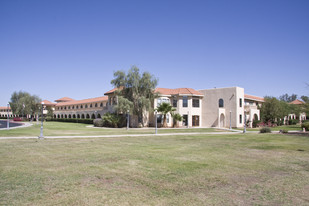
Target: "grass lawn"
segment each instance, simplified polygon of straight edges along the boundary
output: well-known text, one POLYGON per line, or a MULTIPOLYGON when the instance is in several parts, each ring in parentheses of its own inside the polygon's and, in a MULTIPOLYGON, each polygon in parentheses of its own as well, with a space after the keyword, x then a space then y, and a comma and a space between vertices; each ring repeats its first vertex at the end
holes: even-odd
POLYGON ((0 140, 0 205, 135 205, 309 205, 309 137, 274 134, 251 134, 175 136, 123 137, 111 138, 23 140, 0 140))
MULTIPOLYGON (((45 136, 86 136, 105 135, 128 134, 155 134, 155 128, 151 128, 139 129, 131 128, 127 131, 126 128, 89 128, 87 124, 75 123, 53 122, 44 122, 43 132, 45 136)), ((16 137, 23 136, 40 136, 40 130, 41 124, 34 122, 34 125, 30 127, 13 129, 11 130, 0 130, 0 137, 8 137, 12 136, 16 137)), ((222 130, 217 130, 213 128, 201 128, 167 129, 159 128, 157 133, 177 133, 200 132, 214 132, 218 131, 222 132, 222 130)))
MULTIPOLYGON (((284 126, 270 127, 271 131, 287 130, 290 131, 302 131, 301 125, 282 125, 284 126)), ((258 131, 262 128, 248 128, 245 130, 250 131, 258 131)), ((242 129, 237 129, 240 130, 244 130, 242 129)))

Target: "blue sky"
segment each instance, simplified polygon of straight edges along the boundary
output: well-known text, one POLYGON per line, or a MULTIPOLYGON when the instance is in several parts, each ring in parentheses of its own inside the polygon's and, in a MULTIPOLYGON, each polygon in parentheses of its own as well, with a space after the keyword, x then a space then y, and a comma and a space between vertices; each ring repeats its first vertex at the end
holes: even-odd
POLYGON ((23 90, 51 101, 66 96, 76 99, 81 99, 101 96, 112 87, 113 72, 119 70, 128 70, 135 64, 142 71, 148 71, 159 79, 159 87, 173 88, 186 87, 202 89, 236 86, 245 87, 245 93, 260 96, 270 95, 277 97, 285 93, 309 96, 309 78, 309 0, 303 0, 186 0, 142 1, 117 0, 113 1, 95 0, 26 0, 0 0, 0 68, 1 74, 0 105, 5 106, 14 91, 23 90))

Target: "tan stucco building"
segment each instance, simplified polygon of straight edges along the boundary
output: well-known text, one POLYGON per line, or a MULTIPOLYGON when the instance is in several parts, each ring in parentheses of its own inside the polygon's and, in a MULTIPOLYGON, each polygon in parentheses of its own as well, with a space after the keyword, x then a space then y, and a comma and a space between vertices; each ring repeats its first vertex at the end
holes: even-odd
MULTIPOLYGON (((147 113, 144 117, 144 126, 155 126, 155 118, 154 114, 155 108, 163 102, 168 102, 175 108, 175 112, 180 114, 183 118, 183 122, 177 124, 181 127, 216 127, 227 128, 231 127, 235 128, 243 127, 246 120, 250 127, 254 119, 260 120, 260 114, 259 107, 264 102, 263 98, 244 94, 244 88, 236 87, 230 87, 226 88, 220 88, 196 90, 189 88, 178 88, 174 89, 164 88, 157 88, 154 92, 158 93, 158 97, 153 101, 153 110, 147 113)), ((65 97, 55 100, 55 103, 46 100, 42 101, 46 107, 43 114, 47 114, 47 107, 53 109, 53 118, 92 118, 90 119, 100 118, 107 112, 114 113, 114 107, 118 101, 116 89, 112 89, 104 94, 105 96, 80 100, 75 100, 69 97, 65 97)), ((134 127, 138 126, 137 118, 132 115, 130 118, 130 126, 134 127)), ((173 126, 173 120, 171 114, 167 114, 167 124, 169 127, 173 126)), ((2 108, 0 115, 4 116, 7 115, 7 108, 2 108)), ((158 113, 157 123, 163 123, 162 115, 158 113)))

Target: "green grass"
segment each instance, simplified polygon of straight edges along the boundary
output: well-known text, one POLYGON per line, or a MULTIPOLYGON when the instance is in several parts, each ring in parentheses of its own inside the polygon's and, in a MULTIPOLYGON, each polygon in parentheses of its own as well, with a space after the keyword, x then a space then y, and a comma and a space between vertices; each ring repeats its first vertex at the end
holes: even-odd
POLYGON ((135 205, 309 205, 309 137, 273 134, 232 134, 227 135, 161 136, 75 139, 15 140, 0 140, 0 205, 135 205))
MULTIPOLYGON (((44 136, 85 136, 106 135, 129 134, 155 134, 155 128, 146 128, 141 129, 131 128, 127 131, 126 128, 89 128, 87 124, 75 123, 53 122, 44 122, 43 132, 44 136)), ((31 136, 40 136, 40 130, 41 124, 35 122, 33 126, 24 128, 20 128, 9 130, 0 130, 0 137, 8 137, 31 136)), ((218 131, 222 132, 221 130, 217 130, 212 128, 196 128, 172 129, 174 128, 167 129, 159 128, 157 133, 178 133, 201 132, 214 132, 218 131)))
MULTIPOLYGON (((284 126, 270 127, 272 131, 286 130, 291 131, 301 131, 302 129, 301 130, 301 125, 282 125, 284 126)), ((246 128, 247 131, 258 131, 262 128, 246 128)), ((242 129, 237 129, 240 130, 244 130, 242 129)))

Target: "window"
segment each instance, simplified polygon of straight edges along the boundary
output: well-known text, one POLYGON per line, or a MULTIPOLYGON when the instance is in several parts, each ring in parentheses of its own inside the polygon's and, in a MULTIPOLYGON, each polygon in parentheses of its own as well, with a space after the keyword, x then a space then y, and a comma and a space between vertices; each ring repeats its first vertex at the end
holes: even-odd
POLYGON ((197 115, 193 115, 192 118, 192 126, 199 126, 199 116, 197 115))
POLYGON ((88 105, 86 103, 85 108, 88 108, 88 105))
POLYGON ((83 105, 81 105, 80 108, 83 109, 83 105))
POLYGON ((173 98, 173 107, 177 107, 177 98, 173 98))
POLYGON ((157 99, 157 106, 159 106, 163 103, 165 102, 166 103, 170 103, 170 100, 165 98, 161 98, 157 99))
POLYGON ((241 125, 242 121, 242 115, 239 115, 239 122, 241 125))
POLYGON ((240 97, 239 102, 240 107, 242 107, 242 97, 241 99, 240 97))
POLYGON ((98 107, 97 103, 95 103, 95 107, 98 107))
POLYGON ((72 106, 72 109, 76 108, 74 107, 76 106, 72 106))
POLYGON ((68 109, 70 109, 70 106, 68 106, 68 109))
POLYGON ((76 109, 78 109, 79 108, 77 104, 76 109))
POLYGON ((90 108, 92 108, 92 104, 90 104, 90 108))
POLYGON ((188 97, 187 96, 183 96, 183 107, 188 107, 188 97))
POLYGON ((219 108, 225 107, 224 106, 224 100, 223 99, 219 99, 219 108))
POLYGON ((68 108, 64 107, 65 110, 68 108))
POLYGON ((103 103, 102 104, 101 102, 100 107, 103 107, 103 103))
POLYGON ((199 99, 193 99, 192 104, 193 107, 197 107, 198 109, 199 105, 199 101, 200 103, 199 99))

